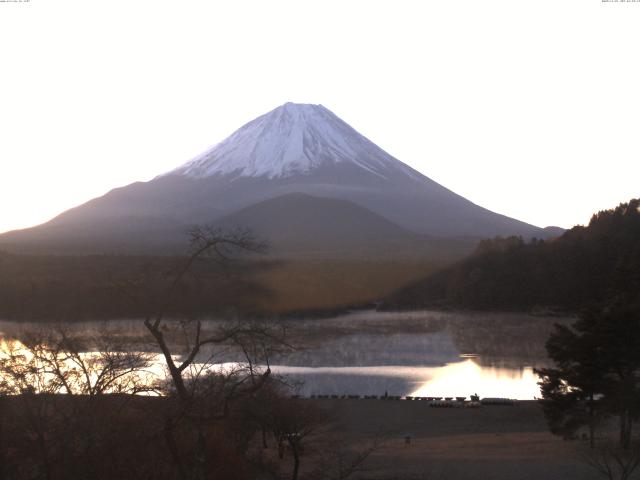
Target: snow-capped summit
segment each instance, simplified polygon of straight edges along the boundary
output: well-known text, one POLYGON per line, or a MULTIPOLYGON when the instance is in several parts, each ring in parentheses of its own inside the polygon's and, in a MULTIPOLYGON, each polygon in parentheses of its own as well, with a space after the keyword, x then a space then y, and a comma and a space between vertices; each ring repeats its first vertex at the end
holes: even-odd
POLYGON ((184 241, 183 233, 188 226, 196 224, 238 223, 265 227, 263 231, 277 231, 280 237, 315 251, 320 237, 325 245, 336 245, 331 239, 347 243, 357 237, 362 248, 379 240, 389 242, 390 251, 400 247, 393 246, 400 236, 413 243, 414 234, 445 237, 481 238, 499 235, 546 236, 544 230, 490 211, 476 205, 391 156, 321 105, 287 103, 246 124, 220 143, 201 155, 177 168, 148 182, 138 182, 111 191, 105 195, 65 212, 40 227, 0 235, 0 246, 34 244, 91 246, 84 251, 95 251, 101 244, 108 248, 125 248, 138 238, 164 245, 184 241))
POLYGON ((220 174, 247 177, 284 178, 301 174, 305 175, 320 167, 343 163, 349 163, 384 179, 390 172, 401 173, 413 177, 419 174, 381 149, 322 105, 286 103, 244 125, 214 147, 165 175, 182 175, 192 178, 204 178, 220 174))

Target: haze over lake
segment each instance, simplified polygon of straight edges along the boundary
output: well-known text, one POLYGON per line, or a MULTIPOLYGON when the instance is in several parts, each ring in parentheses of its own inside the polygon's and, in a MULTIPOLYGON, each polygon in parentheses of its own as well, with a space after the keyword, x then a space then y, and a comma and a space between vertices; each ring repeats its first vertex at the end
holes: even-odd
MULTIPOLYGON (((291 342, 296 348, 292 353, 272 358, 270 367, 275 374, 283 376, 299 394, 306 396, 321 394, 332 395, 398 395, 454 397, 477 393, 482 397, 503 397, 521 399, 532 399, 540 394, 533 368, 548 365, 543 344, 554 323, 568 320, 555 317, 540 317, 521 314, 491 313, 454 313, 431 311, 409 312, 380 312, 356 311, 326 319, 288 319, 279 321, 287 331, 291 342)), ((106 331, 121 336, 128 348, 155 351, 149 342, 141 320, 114 320, 107 322, 86 322, 70 324, 65 328, 77 329, 90 335, 106 331)), ((218 349, 205 349, 197 356, 200 363, 212 358, 218 368, 243 361, 242 353, 230 348, 218 349)), ((3 322, 0 327, 4 337, 18 339, 35 325, 3 322)), ((204 325, 205 330, 212 330, 224 320, 207 320, 204 325)), ((157 373, 161 372, 162 357, 158 357, 157 373)))

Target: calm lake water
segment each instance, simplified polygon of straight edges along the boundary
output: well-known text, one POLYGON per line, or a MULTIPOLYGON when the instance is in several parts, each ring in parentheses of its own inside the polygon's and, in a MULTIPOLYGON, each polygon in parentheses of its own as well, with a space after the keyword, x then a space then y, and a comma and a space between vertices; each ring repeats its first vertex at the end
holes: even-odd
MULTIPOLYGON (((548 365, 543 344, 556 322, 567 322, 571 319, 530 316, 521 314, 453 313, 432 311, 401 313, 384 313, 372 311, 360 311, 325 319, 285 321, 293 343, 301 347, 291 354, 272 359, 271 369, 295 385, 301 395, 321 394, 394 395, 433 396, 467 396, 476 393, 482 397, 505 397, 519 399, 532 399, 540 394, 533 368, 548 365)), ((127 337, 136 348, 152 349, 140 320, 82 323, 71 326, 89 333, 105 329, 127 337)), ((213 355, 217 364, 221 365, 242 360, 236 351, 202 351, 201 359, 213 355)), ((6 338, 17 338, 32 326, 0 321, 0 330, 6 338)), ((209 321, 204 327, 214 329, 217 322, 209 321)))

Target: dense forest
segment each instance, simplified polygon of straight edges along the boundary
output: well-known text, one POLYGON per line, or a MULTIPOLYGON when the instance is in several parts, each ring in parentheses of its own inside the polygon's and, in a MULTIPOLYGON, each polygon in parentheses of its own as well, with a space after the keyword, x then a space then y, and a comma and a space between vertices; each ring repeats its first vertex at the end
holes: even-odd
POLYGON ((576 226, 559 237, 548 241, 533 239, 527 242, 520 237, 499 238, 483 240, 472 255, 450 267, 412 284, 389 297, 383 304, 384 309, 413 309, 433 307, 503 310, 577 311, 586 305, 614 300, 619 297, 636 297, 640 291, 640 200, 634 199, 613 209, 598 212, 592 216, 588 226, 576 226))

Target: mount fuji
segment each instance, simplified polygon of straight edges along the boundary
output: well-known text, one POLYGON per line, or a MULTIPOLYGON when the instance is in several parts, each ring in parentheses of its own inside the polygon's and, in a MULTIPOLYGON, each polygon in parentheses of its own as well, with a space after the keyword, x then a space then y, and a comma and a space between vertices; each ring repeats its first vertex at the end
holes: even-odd
POLYGON ((147 182, 138 182, 111 191, 105 195, 62 213, 41 226, 0 235, 0 247, 21 251, 89 250, 102 252, 162 248, 184 242, 183 232, 190 225, 204 223, 226 225, 242 224, 262 230, 269 230, 269 225, 279 225, 278 232, 293 242, 299 237, 301 242, 312 242, 319 227, 313 221, 322 219, 323 239, 333 238, 338 243, 347 233, 352 243, 404 238, 464 237, 477 238, 499 235, 548 236, 543 229, 487 210, 450 191, 387 153, 321 105, 287 103, 246 124, 211 149, 182 165, 147 182), (360 239, 350 225, 362 225, 360 239))
POLYGON ((350 166, 359 169, 361 174, 373 175, 384 180, 395 173, 419 180, 420 174, 398 161, 360 134, 322 105, 287 103, 248 123, 213 148, 166 175, 182 175, 196 179, 205 178, 217 175, 231 175, 235 177, 249 177, 279 179, 312 174, 317 170, 337 165, 350 166))

